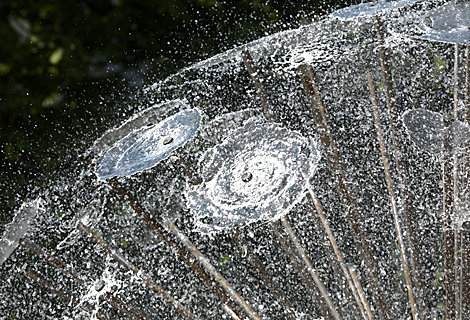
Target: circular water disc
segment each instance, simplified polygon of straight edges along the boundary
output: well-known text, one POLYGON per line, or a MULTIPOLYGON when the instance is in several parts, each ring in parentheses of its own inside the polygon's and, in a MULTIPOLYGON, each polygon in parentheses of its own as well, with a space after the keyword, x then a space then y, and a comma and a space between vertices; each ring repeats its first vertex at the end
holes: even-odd
POLYGON ((439 113, 423 109, 413 109, 405 112, 402 117, 404 125, 412 141, 419 149, 433 153, 438 153, 442 151, 445 129, 443 116, 439 113))
POLYGON ((344 8, 336 11, 331 14, 331 16, 337 18, 345 20, 378 15, 386 13, 392 10, 398 9, 417 2, 422 0, 399 0, 397 1, 378 1, 363 3, 344 8))
POLYGON ((450 3, 430 11, 427 17, 431 19, 431 25, 427 26, 423 24, 422 31, 426 34, 417 38, 445 43, 462 44, 470 44, 470 2, 465 2, 463 3, 450 3))
POLYGON ((420 149, 432 153, 439 153, 443 151, 448 152, 455 152, 464 146, 464 144, 470 140, 470 126, 458 120, 453 121, 451 125, 447 126, 444 123, 444 117, 440 113, 418 108, 406 111, 403 115, 403 122, 412 142, 420 149), (447 136, 451 140, 450 143, 453 150, 443 150, 444 140, 447 136))
POLYGON ((156 124, 145 125, 131 132, 123 138, 115 143, 105 154, 100 160, 96 168, 96 173, 99 179, 103 180, 117 176, 128 176, 141 171, 151 168, 166 158, 176 149, 183 145, 193 137, 199 126, 201 119, 200 111, 196 109, 186 109, 156 124))
POLYGON ((274 124, 248 121, 245 126, 236 130, 222 143, 206 151, 199 163, 200 167, 200 172, 204 182, 196 186, 190 186, 187 193, 188 205, 198 221, 196 229, 204 233, 210 233, 229 228, 245 226, 259 220, 276 220, 290 211, 292 207, 302 200, 307 184, 306 180, 312 176, 315 171, 319 157, 314 144, 300 134, 274 124))
POLYGON ((120 126, 107 131, 104 135, 94 142, 93 146, 87 152, 88 155, 101 156, 118 141, 120 140, 133 131, 145 126, 155 124, 180 110, 189 108, 180 100, 173 100, 173 101, 157 104, 134 115, 120 126))

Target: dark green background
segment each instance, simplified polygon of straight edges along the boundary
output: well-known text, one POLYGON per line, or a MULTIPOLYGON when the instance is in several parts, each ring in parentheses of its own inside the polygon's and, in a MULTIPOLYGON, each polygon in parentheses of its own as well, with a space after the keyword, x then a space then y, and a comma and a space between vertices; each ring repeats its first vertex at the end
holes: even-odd
POLYGON ((0 223, 10 221, 13 209, 20 205, 24 198, 48 187, 48 182, 76 165, 77 159, 98 136, 110 126, 110 119, 133 113, 128 101, 144 86, 165 77, 190 64, 265 35, 299 26, 351 2, 340 1, 298 0, 293 1, 267 0, 218 1, 212 0, 182 0, 34 1, 0 1, 0 223))

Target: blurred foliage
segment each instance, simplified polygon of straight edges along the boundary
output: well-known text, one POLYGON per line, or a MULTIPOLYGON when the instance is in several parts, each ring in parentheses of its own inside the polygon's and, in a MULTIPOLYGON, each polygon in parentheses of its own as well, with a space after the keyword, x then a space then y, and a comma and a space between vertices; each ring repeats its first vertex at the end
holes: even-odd
POLYGON ((36 186, 42 187, 55 174, 61 174, 65 167, 69 167, 93 140, 107 128, 108 119, 125 107, 126 99, 144 85, 163 78, 185 66, 241 44, 278 31, 296 27, 313 20, 317 16, 349 4, 344 1, 296 0, 292 1, 271 0, 242 0, 236 1, 186 0, 148 1, 141 0, 71 1, 39 1, 0 1, 0 169, 1 221, 9 220, 10 212, 36 186))

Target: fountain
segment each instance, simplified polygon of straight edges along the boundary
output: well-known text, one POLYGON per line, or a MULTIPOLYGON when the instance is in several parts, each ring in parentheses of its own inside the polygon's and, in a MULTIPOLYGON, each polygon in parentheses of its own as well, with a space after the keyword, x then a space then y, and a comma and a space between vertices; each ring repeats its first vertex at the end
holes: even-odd
POLYGON ((104 133, 85 153, 75 171, 52 183, 47 191, 24 202, 0 239, 1 291, 0 313, 8 319, 34 318, 55 319, 365 319, 465 319, 469 317, 470 232, 468 214, 468 162, 470 105, 468 3, 446 3, 403 0, 390 2, 380 1, 342 9, 309 25, 265 37, 190 66, 161 81, 147 87, 141 92, 151 104, 139 106, 134 116, 104 133), (458 46, 466 45, 466 66, 458 64, 464 57, 458 46))

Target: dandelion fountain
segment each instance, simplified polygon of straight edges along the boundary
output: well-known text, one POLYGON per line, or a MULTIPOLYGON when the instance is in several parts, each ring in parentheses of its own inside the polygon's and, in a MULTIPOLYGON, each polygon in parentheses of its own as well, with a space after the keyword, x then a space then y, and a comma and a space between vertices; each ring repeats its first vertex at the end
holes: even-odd
POLYGON ((470 140, 468 54, 466 66, 456 63, 464 56, 457 48, 453 52, 447 43, 468 45, 468 2, 377 1, 346 8, 299 28, 274 34, 201 61, 143 89, 142 94, 153 103, 139 105, 134 116, 104 133, 77 163, 77 170, 52 183, 48 190, 23 202, 0 240, 0 314, 7 319, 39 318, 50 319, 349 319, 467 319, 469 314, 469 257, 467 152, 470 140), (460 95, 466 77, 465 98, 460 95))

